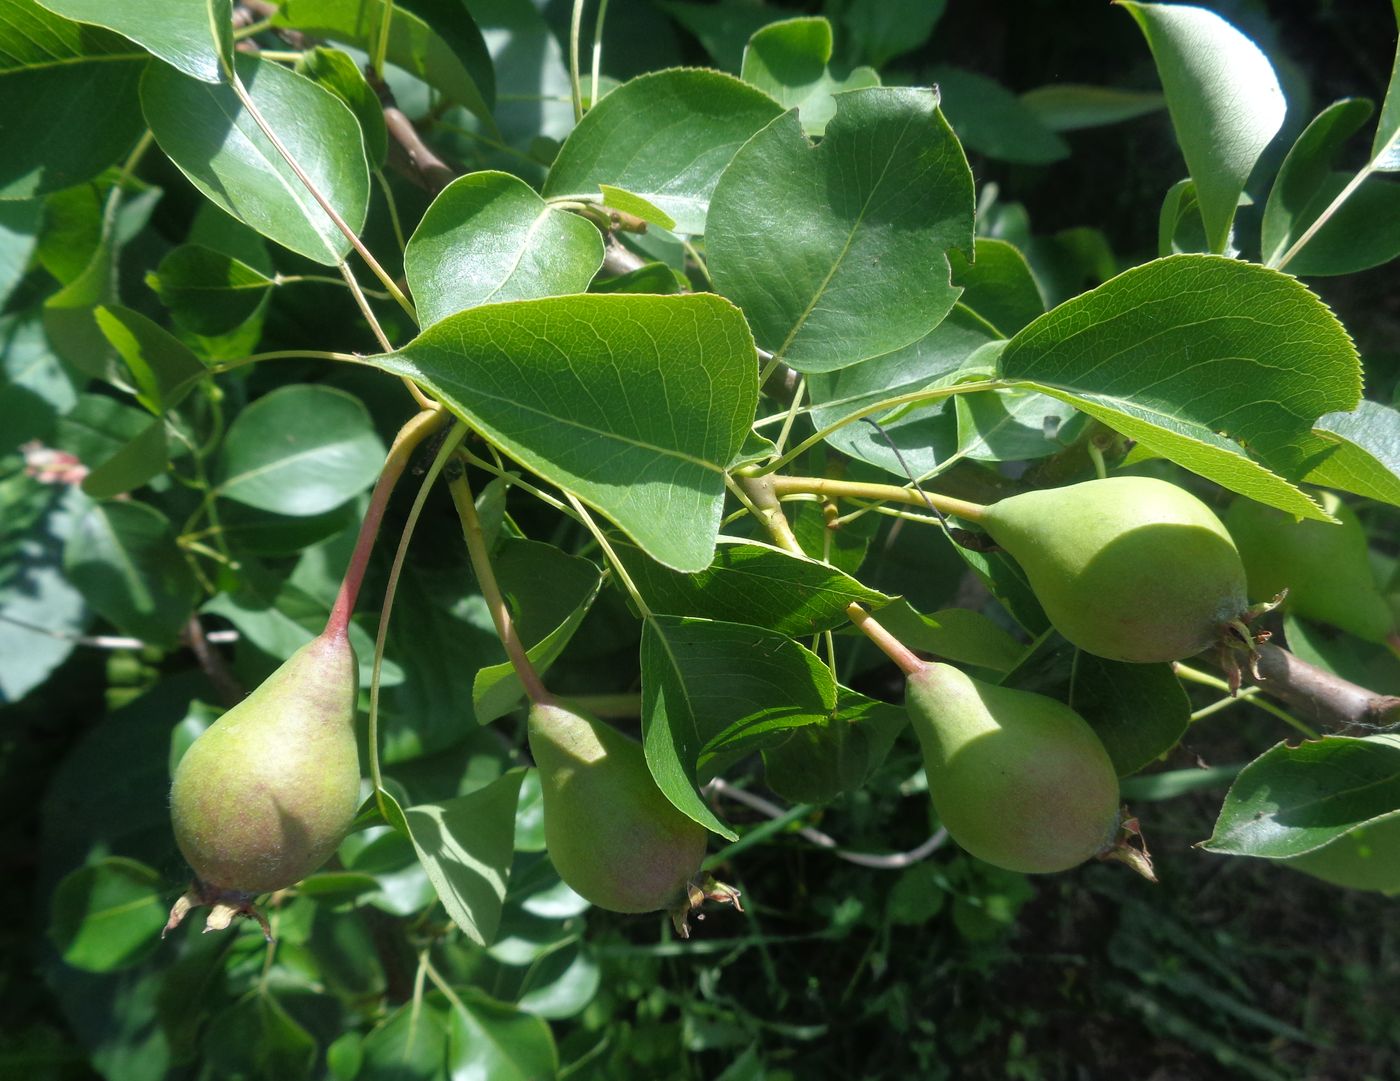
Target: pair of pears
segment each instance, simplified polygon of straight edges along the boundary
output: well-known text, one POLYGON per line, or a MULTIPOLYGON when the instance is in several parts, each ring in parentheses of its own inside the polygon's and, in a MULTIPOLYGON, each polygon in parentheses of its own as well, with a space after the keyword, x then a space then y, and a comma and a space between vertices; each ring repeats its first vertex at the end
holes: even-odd
MULTIPOLYGON (((196 886, 172 910, 171 928, 195 905, 210 905, 209 928, 225 927, 237 915, 259 916, 252 903, 255 896, 289 887, 320 867, 345 838, 359 805, 360 773, 354 727, 357 692, 357 660, 345 634, 326 632, 299 649, 243 701, 229 710, 192 744, 176 768, 171 794, 172 822, 179 847, 197 876, 196 886)), ((675 808, 652 780, 640 744, 593 717, 552 703, 540 703, 529 710, 529 741, 541 773, 547 849, 564 882, 593 904, 621 913, 670 910, 682 935, 687 932, 686 914, 706 897, 737 903, 737 893, 701 876, 708 831, 675 808)))

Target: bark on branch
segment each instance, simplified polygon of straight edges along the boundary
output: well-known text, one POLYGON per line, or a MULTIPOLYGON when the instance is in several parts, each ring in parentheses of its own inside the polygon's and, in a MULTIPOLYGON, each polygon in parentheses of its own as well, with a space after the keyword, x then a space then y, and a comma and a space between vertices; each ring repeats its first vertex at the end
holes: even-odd
POLYGON ((1351 728, 1369 730, 1393 727, 1400 723, 1400 697, 1378 694, 1302 660, 1287 650, 1269 643, 1258 645, 1259 658, 1257 668, 1260 679, 1251 679, 1262 691, 1284 702, 1305 719, 1332 730, 1351 728))

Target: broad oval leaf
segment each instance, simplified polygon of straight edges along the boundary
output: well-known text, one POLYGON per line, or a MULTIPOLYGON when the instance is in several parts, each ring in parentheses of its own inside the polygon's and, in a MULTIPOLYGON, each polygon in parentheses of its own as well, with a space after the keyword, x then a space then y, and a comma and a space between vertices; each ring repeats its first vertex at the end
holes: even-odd
POLYGON ((312 385, 288 385, 273 391, 242 410, 229 429, 219 458, 216 494, 260 509, 288 515, 319 515, 338 506, 373 483, 383 462, 384 450, 363 404, 356 397, 334 388, 312 385))
POLYGON ((92 503, 68 540, 63 561, 69 578, 93 608, 123 632, 165 647, 174 643, 192 613, 197 590, 194 575, 177 545, 169 519, 151 506, 134 502, 92 503))
POLYGON ((490 998, 475 988, 463 988, 452 1003, 448 1021, 448 1065, 453 1081, 535 1081, 554 1077, 558 1067, 558 1054, 549 1024, 542 1019, 490 998))
POLYGON ((964 290, 959 302, 982 319, 1001 336, 1008 338, 1045 312, 1045 302, 1024 254, 1007 241, 986 237, 976 237, 973 260, 969 262, 962 252, 954 250, 949 253, 954 283, 964 290))
POLYGON ((49 936, 67 964, 92 972, 106 972, 128 967, 139 962, 157 945, 166 919, 166 907, 162 902, 164 885, 156 871, 138 861, 117 857, 109 857, 69 873, 58 885, 52 898, 49 936))
POLYGON ((836 706, 836 686, 829 669, 816 655, 785 636, 750 625, 659 615, 647 621, 642 638, 643 741, 649 768, 659 787, 678 809, 709 829, 732 840, 738 837, 715 816, 696 789, 701 776, 737 755, 759 750, 785 739, 792 729, 825 721, 836 706))
POLYGON ((404 254, 405 271, 422 326, 427 327, 458 311, 484 304, 584 292, 603 261, 603 243, 600 231, 583 217, 550 207, 527 183, 505 172, 484 171, 457 178, 434 199, 411 237, 404 254))
POLYGON ((1154 112, 1165 107, 1165 98, 1160 93, 1091 85, 1056 82, 1020 94, 1021 103, 1035 112, 1044 126, 1054 132, 1070 131, 1116 123, 1154 112))
POLYGON ((1359 359, 1349 336, 1322 302, 1296 280, 1259 266, 1211 255, 1175 255, 1139 266, 1060 306, 1030 324, 1008 343, 999 360, 1001 375, 1065 400, 1165 457, 1232 490, 1303 517, 1326 518, 1315 503, 1247 453, 1246 448, 1286 477, 1304 470, 1300 446, 1321 414, 1353 409, 1361 397, 1359 359))
POLYGON ((767 784, 779 795, 792 802, 825 803, 864 785, 876 768, 884 761, 900 732, 908 725, 908 715, 902 707, 873 699, 839 686, 836 710, 824 721, 794 729, 786 740, 762 751, 767 784))
POLYGON ((403 813, 417 854, 450 918, 471 940, 483 946, 494 940, 511 871, 517 805, 524 769, 514 769, 477 791, 439 803, 421 804, 406 808, 403 813))
MULTIPOLYGON (((283 246, 324 265, 335 265, 350 251, 350 241, 329 217, 244 108, 229 84, 208 85, 157 63, 142 78, 141 97, 144 114, 158 144, 197 188, 216 205, 283 246)), ((240 53, 234 65, 255 106, 312 183, 356 234, 363 228, 368 204, 369 176, 358 122, 341 99, 309 80, 273 62, 240 53)))
POLYGON ((743 446, 757 403, 757 359, 743 314, 718 296, 698 294, 686 296, 584 295, 484 306, 459 313, 436 324, 398 352, 368 359, 366 363, 411 378, 442 400, 453 412, 520 463, 601 511, 657 560, 680 571, 700 571, 711 562, 725 495, 724 472, 743 446))
POLYGON ((930 73, 940 92, 942 107, 960 140, 968 148, 998 160, 1031 164, 1046 164, 1066 158, 1070 152, 1068 144, 1046 125, 1037 113, 996 80, 974 72, 952 67, 937 67, 930 73))
POLYGON ((190 349, 159 325, 140 313, 119 305, 97 307, 95 311, 96 321, 103 334, 125 361, 132 377, 139 401, 158 417, 178 404, 199 381, 208 375, 208 370, 190 349))
POLYGON ((1178 743, 1190 724, 1191 702, 1169 664, 1133 664, 1111 661, 1081 651, 1074 662, 1070 705, 1086 719, 1100 737, 1120 777, 1130 775, 1152 763, 1178 743))
POLYGON ((109 0, 41 0, 45 8, 76 21, 105 27, 137 43, 162 60, 193 78, 210 83, 218 83, 233 53, 231 0, 143 0, 138 4, 113 3, 109 0))
POLYGON ((388 151, 388 136, 383 105, 353 58, 341 50, 323 46, 318 46, 303 53, 296 67, 297 72, 310 78, 345 102, 360 124, 369 163, 372 169, 381 168, 386 162, 388 151))
POLYGON ((256 1078, 295 1081, 309 1076, 316 1058, 317 1042, 265 988, 251 992, 232 1006, 219 1012, 212 1020, 202 1040, 202 1056, 215 1076, 256 1078))
POLYGON ((33 0, 8 0, 0 24, 0 115, 5 116, 4 155, 0 159, 0 198, 26 198, 64 189, 94 177, 124 154, 141 134, 137 87, 150 58, 127 40, 104 29, 76 23, 47 11, 33 0))
POLYGON ((940 324, 958 297, 944 252, 951 247, 973 250, 973 190, 966 160, 931 91, 907 88, 874 88, 843 93, 822 142, 814 147, 802 132, 796 113, 784 114, 755 136, 736 154, 714 191, 706 240, 715 289, 742 306, 760 344, 802 372, 826 372, 909 346, 940 324))
POLYGON ((827 68, 833 53, 833 38, 831 24, 822 17, 802 17, 771 23, 754 33, 745 49, 741 74, 743 80, 768 93, 785 108, 797 108, 805 133, 820 137, 837 109, 834 94, 842 91, 880 85, 879 75, 870 67, 858 67, 842 80, 835 79, 827 68))
POLYGON ((708 206, 718 178, 741 145, 783 110, 766 94, 728 75, 711 71, 675 69, 640 76, 615 89, 589 110, 565 142, 551 168, 542 193, 551 200, 571 195, 585 199, 596 199, 600 184, 611 185, 642 197, 671 216, 679 233, 704 234, 708 206))
POLYGON ((1153 53, 1177 138, 1197 190, 1212 252, 1225 251, 1240 194, 1259 156, 1282 125, 1287 105, 1270 61, 1251 40, 1214 12, 1192 5, 1146 3, 1118 0, 1139 24, 1153 53))
POLYGON ((1400 810, 1400 735, 1383 734, 1364 737, 1330 736, 1293 747, 1281 742, 1245 767, 1230 789, 1212 835, 1201 847, 1224 854, 1284 859, 1321 848, 1357 826, 1400 810))

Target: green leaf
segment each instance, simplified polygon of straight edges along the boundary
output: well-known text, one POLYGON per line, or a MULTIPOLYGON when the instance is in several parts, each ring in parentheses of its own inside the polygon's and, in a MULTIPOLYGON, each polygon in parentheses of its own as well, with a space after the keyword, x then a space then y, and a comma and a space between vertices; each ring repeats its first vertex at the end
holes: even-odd
MULTIPOLYGON (((200 83, 164 65, 152 65, 141 82, 141 98, 146 120, 161 148, 203 194, 222 209, 278 243, 318 263, 335 266, 350 250, 350 241, 332 221, 241 104, 230 85, 200 83)), ((364 227, 369 191, 369 178, 359 126, 349 108, 331 92, 275 63, 239 53, 235 67, 255 106, 315 187, 355 233, 364 227)))
POLYGON ((124 154, 141 134, 142 125, 137 104, 139 80, 149 58, 117 34, 62 19, 31 0, 7 0, 4 21, 0 21, 0 115, 5 116, 4 155, 0 157, 0 199, 26 198, 64 189, 95 177, 124 154))
POLYGON ((1163 257, 1173 254, 1203 252, 1209 248, 1194 181, 1188 178, 1178 181, 1168 190, 1159 213, 1158 232, 1158 254, 1163 257))
POLYGON ((783 115, 750 140, 734 157, 715 188, 706 243, 715 289, 742 306, 759 343, 803 373, 831 371, 900 349, 924 337, 945 318, 961 291, 950 285, 947 248, 972 249, 972 184, 968 164, 931 91, 903 88, 875 88, 844 93, 822 143, 814 147, 803 134, 795 112, 783 115))
POLYGON ((229 427, 218 461, 217 495, 260 509, 288 515, 317 515, 335 508, 373 483, 382 466, 385 450, 360 399, 331 387, 304 384, 279 387, 242 410, 229 427))
POLYGON ((1004 337, 1010 337, 1045 312, 1045 304, 1025 256, 1013 245, 1005 241, 979 236, 975 241, 974 260, 970 263, 964 254, 956 250, 949 252, 954 284, 964 289, 959 303, 972 311, 1004 337))
POLYGON ((846 624, 845 609, 854 602, 879 610, 893 598, 867 587, 845 573, 813 559, 801 558, 765 544, 723 539, 712 565, 697 574, 684 575, 669 571, 630 546, 617 546, 617 552, 650 608, 656 612, 754 624, 793 637, 813 635, 846 624))
POLYGON ((1390 734, 1364 737, 1328 736, 1293 747, 1280 742, 1243 769, 1229 791, 1210 839, 1201 847, 1224 854, 1284 859, 1318 849, 1362 824, 1400 810, 1400 738, 1390 734))
POLYGON ((662 262, 649 262, 634 270, 612 278, 595 278, 588 291, 601 294, 632 293, 669 295, 690 291, 690 283, 676 270, 662 262))
POLYGON ((516 809, 524 770, 517 768, 475 792, 447 801, 409 806, 404 813, 418 856, 451 920, 475 943, 486 946, 495 937, 512 864, 516 809))
POLYGON ((998 390, 955 398, 954 409, 958 423, 958 457, 976 461, 1025 461, 1048 456, 1060 450, 1068 440, 1061 434, 1077 414, 1073 406, 1040 393, 998 390))
POLYGON ((925 615, 915 610, 906 600, 900 599, 881 613, 880 622, 907 646, 937 655, 951 661, 1006 672, 1014 668, 1024 653, 1024 647, 1006 631, 978 612, 962 608, 950 608, 925 615))
POLYGON ((167 916, 162 899, 163 884, 158 874, 141 862, 117 857, 110 857, 72 872, 60 882, 52 897, 49 936, 67 964, 92 972, 108 972, 139 963, 157 944, 167 916))
POLYGON ((1165 97, 1158 93, 1089 85, 1057 82, 1028 91, 1020 95, 1021 104, 1032 110, 1046 128, 1053 132, 1064 132, 1112 124, 1149 114, 1165 107, 1165 97))
POLYGON ((824 721, 835 707, 836 689, 829 668, 815 655, 788 638, 756 626, 659 615, 645 623, 642 639, 643 742, 649 767, 660 789, 677 808, 708 829, 734 841, 738 837, 718 820, 696 790, 702 774, 730 757, 759 750, 786 737, 791 729, 824 721))
POLYGON ((38 199, 0 202, 0 304, 6 304, 23 277, 38 246, 40 229, 45 215, 45 203, 38 199))
POLYGON ((763 750, 766 783, 780 796, 792 802, 825 803, 864 786, 875 769, 882 764, 898 735, 909 723, 904 708, 875 700, 840 686, 834 714, 817 723, 794 729, 787 739, 763 750))
POLYGON ((1270 61, 1251 40, 1214 12, 1191 5, 1143 3, 1118 0, 1139 24, 1152 50, 1178 141, 1196 187, 1212 251, 1225 252, 1239 197, 1259 156, 1282 125, 1287 105, 1270 61))
POLYGON ((97 243, 82 269, 56 293, 46 298, 43 308, 44 325, 50 341, 57 353, 84 374, 123 385, 121 369, 113 350, 95 321, 96 305, 115 301, 117 292, 116 271, 117 240, 116 235, 123 192, 114 186, 107 194, 102 207, 97 243))
POLYGON ((517 1006, 527 1013, 550 1020, 574 1017, 581 1013, 596 997, 602 982, 602 972, 590 951, 576 944, 551 951, 527 969, 521 992, 516 1000, 517 1006))
POLYGON ((600 231, 583 217, 550 207, 528 184, 508 173, 486 171, 457 178, 436 197, 413 234, 405 252, 405 270, 422 326, 426 327, 467 308, 485 304, 583 292, 603 262, 603 243, 600 231))
POLYGON ((264 989, 252 991, 235 1005, 216 1014, 203 1040, 203 1056, 217 1076, 257 1079, 261 1081, 292 1081, 309 1076, 316 1058, 316 1039, 291 1017, 272 994, 264 989))
POLYGON ((1070 705, 1086 719, 1100 737, 1119 775, 1124 777, 1149 765, 1177 744, 1190 724, 1191 702, 1169 664, 1129 664, 1103 659, 1081 651, 1076 657, 1070 705))
POLYGON ((423 999, 403 1005, 367 1035, 362 1045, 363 1061, 358 1077, 368 1081, 447 1081, 448 1016, 445 1001, 440 995, 430 994, 423 999))
POLYGON ((0 704, 16 703, 41 683, 69 656, 89 619, 81 593, 65 578, 62 563, 62 547, 76 520, 76 510, 85 500, 71 488, 58 494, 17 471, 0 480, 0 552, 5 553, 0 574, 0 704))
POLYGON ((1295 280, 1259 266, 1208 255, 1177 255, 1133 268, 1094 290, 1061 305, 1017 333, 1000 356, 1001 375, 1056 396, 1181 465, 1232 490, 1303 517, 1324 518, 1316 503, 1247 454, 1241 443, 1270 466, 1289 475, 1303 469, 1298 446, 1321 414, 1354 408, 1360 396, 1358 356, 1346 332, 1317 297, 1295 280))
POLYGON ((742 79, 770 95, 785 108, 798 108, 804 133, 820 137, 836 111, 835 93, 879 85, 879 76, 871 67, 858 67, 844 79, 835 79, 828 67, 833 49, 832 25, 823 17, 806 17, 785 20, 767 25, 754 34, 745 49, 741 73, 742 79))
MULTIPOLYGON (((1342 99, 1321 112, 1295 142, 1278 173, 1266 207, 1262 228, 1261 251, 1267 265, 1280 265, 1283 257, 1353 180, 1350 173, 1332 170, 1332 165, 1348 140, 1364 125, 1374 109, 1367 99, 1342 99)), ((1345 274, 1385 263, 1400 253, 1400 184, 1370 174, 1340 205, 1286 264, 1290 273, 1305 276, 1345 274)))
MULTIPOLYGON (((997 339, 992 327, 961 304, 956 304, 948 317, 923 338, 909 346, 833 372, 811 375, 808 380, 813 424, 822 429, 861 409, 900 394, 949 383, 979 348, 997 339)), ((948 460, 956 450, 956 421, 945 400, 911 409, 903 406, 873 417, 885 430, 916 477, 928 473, 948 460)), ((906 479, 905 466, 896 458, 885 439, 868 424, 854 422, 828 435, 826 442, 842 452, 906 479)))
POLYGON ((192 572, 176 543, 170 521, 153 507, 135 502, 93 503, 77 525, 66 546, 64 560, 69 580, 82 592, 89 605, 123 632, 161 646, 173 645, 191 615, 197 591, 192 572))
POLYGON ((168 447, 164 421, 158 418, 151 421, 108 457, 94 466, 82 482, 82 492, 95 499, 110 499, 127 493, 141 487, 165 473, 169 466, 168 447))
POLYGON ((128 308, 112 305, 95 309, 95 316, 101 331, 126 362, 135 383, 138 400, 157 417, 175 407, 199 381, 208 375, 208 370, 185 345, 147 317, 128 308))
MULTIPOLYGON (((525 540, 507 540, 491 559, 503 594, 510 607, 517 633, 537 671, 543 675, 566 647, 592 605, 602 581, 598 568, 589 560, 567 554, 551 545, 525 540)), ((513 709, 525 693, 509 661, 478 669, 472 687, 473 707, 478 724, 488 724, 513 709)))
POLYGON ((608 184, 600 184, 599 188, 605 205, 609 208, 631 214, 650 224, 656 225, 667 230, 676 230, 676 222, 671 216, 651 202, 636 194, 608 184))
POLYGON ((945 11, 947 0, 855 0, 845 6, 842 23, 855 46, 872 65, 878 68, 895 57, 918 48, 926 42, 945 11))
POLYGON ((1354 411, 1327 414, 1319 419, 1314 435, 1324 438, 1328 444, 1321 453, 1321 461, 1303 478, 1309 483, 1351 492, 1400 507, 1400 414, 1393 408, 1368 400, 1362 400, 1354 411))
POLYGON ((592 198, 604 183, 642 197, 674 219, 678 233, 706 233, 706 214, 717 180, 740 146, 781 112, 781 107, 765 94, 732 77, 711 71, 676 69, 644 75, 624 83, 587 112, 560 149, 542 191, 546 198, 592 198))
POLYGON ((967 70, 939 66, 930 72, 939 90, 943 109, 959 139, 967 147, 995 159, 1026 164, 1046 164, 1069 157, 1069 145, 1043 123, 1039 115, 1008 89, 993 79, 967 70))
POLYGON ((94 24, 115 32, 137 43, 162 60, 191 77, 209 83, 218 83, 233 54, 231 0, 145 0, 139 5, 114 4, 106 0, 41 0, 44 6, 58 14, 81 23, 94 24))
POLYGON ((318 46, 303 52, 296 66, 297 73, 308 77, 340 98, 349 108, 359 122, 370 167, 377 170, 385 164, 388 153, 388 136, 383 106, 353 58, 343 51, 325 46, 318 46))
POLYGON ((272 279, 233 256, 195 244, 177 247, 162 259, 156 271, 147 273, 146 282, 157 294, 180 326, 196 334, 212 336, 229 333, 252 317, 275 284, 272 279))
POLYGON ((697 38, 719 67, 727 71, 737 72, 741 65, 743 51, 752 34, 768 23, 787 17, 790 11, 753 0, 720 0, 714 3, 695 3, 678 0, 657 0, 657 5, 697 38))
POLYGON ((398 352, 369 359, 373 365, 416 380, 485 437, 528 468, 602 511, 653 557, 680 571, 701 571, 712 559, 724 498, 724 471, 742 446, 757 404, 757 361, 743 315, 717 296, 586 295, 494 305, 467 310, 440 322, 398 352))
POLYGON ((454 1080, 479 1078, 486 1081, 535 1081, 554 1077, 559 1065, 558 1054, 549 1025, 543 1020, 495 1000, 474 988, 461 988, 452 1002, 448 1022, 448 1067, 454 1080))
MULTIPOLYGON (((490 125, 491 110, 495 100, 495 81, 491 60, 477 25, 464 5, 446 0, 397 0, 392 11, 386 55, 388 62, 416 76, 490 125)), ((370 50, 383 22, 383 0, 285 0, 274 19, 274 25, 302 30, 313 37, 326 38, 370 50)))
MULTIPOLYGON (((1400 41, 1398 41, 1396 55, 1371 150, 1372 168, 1382 171, 1400 171, 1400 41)), ((1396 25, 1400 27, 1400 7, 1395 7, 1396 25)))

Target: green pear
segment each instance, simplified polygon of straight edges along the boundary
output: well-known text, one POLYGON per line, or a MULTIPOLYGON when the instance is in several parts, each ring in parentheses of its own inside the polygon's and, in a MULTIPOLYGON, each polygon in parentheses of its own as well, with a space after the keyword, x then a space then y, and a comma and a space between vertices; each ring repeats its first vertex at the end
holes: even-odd
POLYGON ((1073 644, 1100 657, 1127 662, 1167 662, 1191 656, 1219 641, 1225 627, 1247 608, 1245 572, 1231 537, 1214 513, 1194 496, 1173 484, 1152 478, 1126 476, 1095 480, 1062 488, 1031 491, 987 506, 978 522, 1019 563, 1053 626, 1073 644))
POLYGON ((326 632, 299 649, 245 699, 225 713, 193 743, 179 762, 171 788, 171 813, 177 843, 199 880, 191 903, 214 903, 222 898, 246 898, 290 886, 318 868, 331 856, 347 833, 359 804, 360 772, 354 726, 357 694, 357 662, 346 634, 326 632))
POLYGON ((735 902, 738 894, 701 877, 701 866, 707 850, 707 830, 677 809, 659 789, 648 768, 641 745, 595 717, 554 703, 536 702, 528 713, 528 741, 540 775, 546 848, 559 875, 570 888, 597 907, 624 914, 670 910, 682 935, 688 933, 683 916, 704 897, 735 902))
POLYGON ((1002 868, 1027 873, 1059 872, 1113 850, 1120 823, 1119 779, 1104 746, 1088 723, 1069 707, 1047 696, 985 684, 944 663, 931 663, 906 679, 906 707, 923 752, 929 788, 936 812, 952 839, 974 856, 1002 868))
POLYGON ((1367 641, 1382 643, 1395 631, 1395 618, 1371 571, 1366 532, 1354 513, 1333 492, 1317 492, 1319 502, 1340 524, 1300 519, 1241 497, 1232 502, 1224 520, 1237 545, 1247 573, 1249 596, 1265 602, 1287 588, 1286 608, 1302 618, 1324 622, 1367 641))

